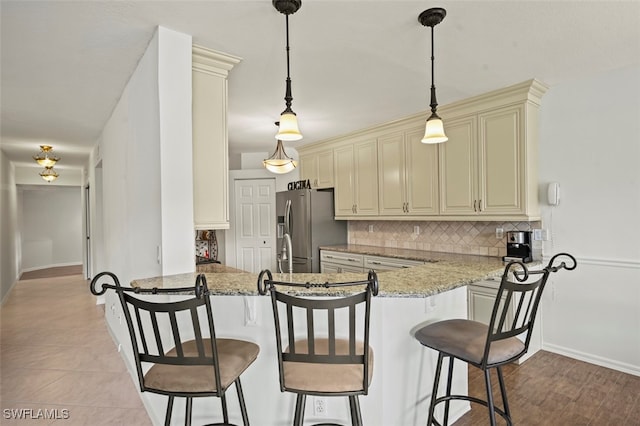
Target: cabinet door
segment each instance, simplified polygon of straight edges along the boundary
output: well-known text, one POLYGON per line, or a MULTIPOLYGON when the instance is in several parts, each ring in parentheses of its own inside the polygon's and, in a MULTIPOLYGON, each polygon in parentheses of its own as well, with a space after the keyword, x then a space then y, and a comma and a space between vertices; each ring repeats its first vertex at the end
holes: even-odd
POLYGON ((336 273, 340 272, 339 267, 339 265, 323 262, 321 264, 321 273, 336 273))
POLYGON ((356 214, 365 216, 378 214, 378 205, 377 146, 376 139, 368 141, 354 144, 353 151, 354 155, 355 183, 355 200, 356 214))
POLYGON ((354 154, 354 150, 352 145, 348 145, 340 148, 335 149, 334 153, 335 179, 335 188, 334 192, 335 206, 335 216, 353 216, 355 213, 355 197, 354 193, 355 185, 354 154))
POLYGON ((477 211, 477 156, 476 152, 477 134, 476 117, 468 117, 461 119, 445 122, 445 131, 449 140, 438 147, 439 153, 440 179, 440 213, 444 215, 474 215, 477 211))
POLYGON ((479 195, 482 214, 514 214, 523 213, 524 194, 526 190, 524 179, 524 138, 521 122, 523 112, 521 107, 517 106, 502 109, 479 115, 480 136, 479 147, 479 195))
POLYGON ((195 229, 229 229, 228 181, 228 156, 226 122, 227 80, 222 76, 194 69, 192 75, 192 90, 193 176, 194 218, 195 229))
POLYGON ((380 215, 406 215, 405 179, 406 175, 405 168, 405 145, 403 133, 398 133, 390 136, 378 138, 378 157, 379 211, 380 215))
POLYGON ((317 186, 320 188, 329 188, 334 187, 334 155, 333 150, 328 150, 317 154, 317 163, 316 167, 317 171, 317 186))
POLYGON ((317 155, 315 154, 300 156, 299 162, 300 172, 300 180, 309 180, 313 188, 318 188, 317 169, 317 155))
POLYGON ((409 215, 437 215, 439 210, 438 167, 438 144, 423 144, 421 140, 424 134, 424 130, 422 126, 414 131, 407 133, 405 138, 405 158, 406 182, 405 187, 407 207, 409 215))

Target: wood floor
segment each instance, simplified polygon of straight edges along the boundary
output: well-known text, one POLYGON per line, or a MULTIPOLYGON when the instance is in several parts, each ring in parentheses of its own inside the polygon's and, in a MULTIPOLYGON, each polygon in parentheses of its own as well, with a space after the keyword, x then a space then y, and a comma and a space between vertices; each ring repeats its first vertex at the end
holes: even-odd
MULTIPOLYGON (((521 365, 510 365, 503 367, 508 398, 514 425, 523 426, 607 426, 640 426, 640 377, 627 374, 548 352, 540 351, 521 365)), ((472 410, 455 423, 455 426, 489 425, 487 408, 472 403, 472 410)), ((475 368, 469 367, 469 394, 486 400, 485 384, 482 372, 475 368)), ((494 400, 501 406, 501 401, 497 377, 494 372, 492 376, 494 400)), ((499 417, 497 425, 506 425, 505 421, 499 417)))
POLYGON ((63 266, 47 268, 25 272, 21 274, 20 280, 26 280, 44 278, 62 277, 63 276, 80 275, 83 271, 82 265, 71 265, 69 266, 63 266))

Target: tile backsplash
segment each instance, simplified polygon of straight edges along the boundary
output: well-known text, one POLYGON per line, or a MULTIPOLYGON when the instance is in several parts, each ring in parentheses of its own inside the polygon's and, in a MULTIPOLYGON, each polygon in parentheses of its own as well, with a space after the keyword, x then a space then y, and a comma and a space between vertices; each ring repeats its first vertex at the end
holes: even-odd
POLYGON ((348 228, 348 243, 355 244, 443 252, 492 256, 499 257, 506 255, 506 232, 516 230, 523 231, 541 228, 541 222, 488 222, 416 221, 349 221, 348 228), (503 228, 505 234, 501 239, 496 238, 496 228, 503 228), (419 226, 419 233, 414 232, 419 226))

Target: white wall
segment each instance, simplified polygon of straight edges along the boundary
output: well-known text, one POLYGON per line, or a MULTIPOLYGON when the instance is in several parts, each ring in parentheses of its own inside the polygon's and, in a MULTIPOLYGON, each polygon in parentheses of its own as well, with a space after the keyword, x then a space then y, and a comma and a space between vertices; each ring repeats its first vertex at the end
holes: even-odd
POLYGON ((0 151, 0 301, 4 301, 9 292, 16 282, 19 276, 19 272, 21 268, 21 260, 18 254, 20 251, 20 241, 17 215, 18 207, 17 192, 14 177, 14 167, 6 157, 2 151, 0 151))
MULTIPOLYGON (((191 37, 159 27, 130 79, 104 128, 88 165, 92 208, 96 220, 92 221, 92 234, 103 241, 94 241, 94 254, 101 253, 102 258, 94 262, 100 268, 93 271, 94 275, 103 270, 114 272, 123 285, 128 285, 132 279, 184 272, 192 272, 195 268, 194 261, 191 138, 191 37), (101 222, 97 209, 101 205, 101 222)), ((110 291, 105 297, 107 322, 116 338, 124 343, 128 340, 127 333, 119 321, 120 303, 110 291)))
POLYGON ((578 258, 578 268, 572 272, 561 272, 553 276, 543 304, 543 341, 546 349, 598 364, 640 375, 640 244, 640 228, 637 223, 640 216, 640 77, 640 66, 636 65, 552 87, 542 99, 539 168, 541 199, 546 201, 546 183, 559 181, 562 199, 557 207, 543 206, 543 224, 552 231, 552 241, 546 242, 544 248, 545 255, 566 250, 578 258))
POLYGON ((20 223, 22 272, 58 266, 79 265, 83 263, 83 221, 82 190, 80 186, 51 186, 45 185, 19 185, 18 190, 20 223))

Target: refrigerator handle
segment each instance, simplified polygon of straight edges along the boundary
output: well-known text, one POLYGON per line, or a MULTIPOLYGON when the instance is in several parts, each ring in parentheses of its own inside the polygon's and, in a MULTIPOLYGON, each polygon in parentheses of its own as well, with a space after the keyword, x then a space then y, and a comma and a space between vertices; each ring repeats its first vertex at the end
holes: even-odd
POLYGON ((291 201, 292 200, 288 199, 285 204, 285 233, 291 235, 291 201))

